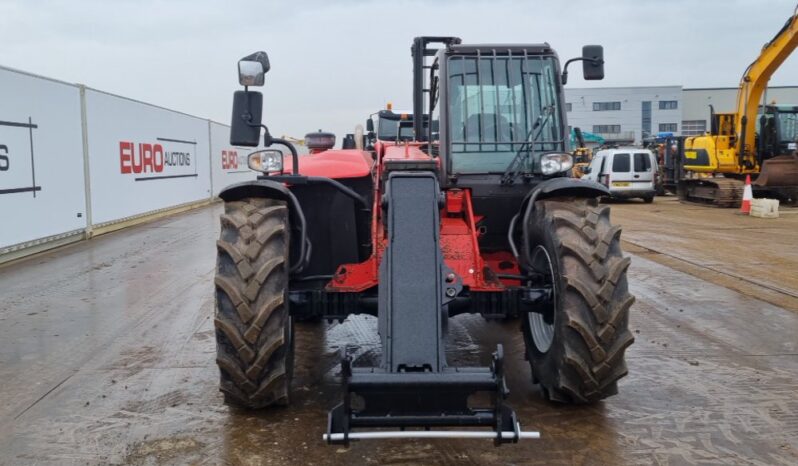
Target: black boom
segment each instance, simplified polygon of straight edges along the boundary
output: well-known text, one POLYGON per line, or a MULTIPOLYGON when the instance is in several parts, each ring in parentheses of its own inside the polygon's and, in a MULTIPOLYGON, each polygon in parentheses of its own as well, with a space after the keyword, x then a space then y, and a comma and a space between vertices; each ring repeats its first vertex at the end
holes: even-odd
MULTIPOLYGON (((445 358, 445 337, 449 303, 462 289, 460 278, 445 266, 439 243, 439 205, 440 191, 436 174, 429 171, 392 172, 387 180, 385 200, 389 243, 381 261, 379 292, 379 331, 382 341, 382 361, 380 367, 352 368, 350 358, 346 356, 342 362, 343 402, 330 411, 326 439, 330 443, 348 444, 350 440, 358 438, 358 433, 351 433, 352 428, 470 426, 491 427, 496 433, 486 433, 498 443, 517 442, 522 435, 514 411, 502 403, 507 394, 502 371, 502 349, 498 348, 491 367, 457 368, 447 366, 445 358), (493 407, 469 408, 468 397, 476 392, 489 392, 493 407), (355 393, 363 400, 362 407, 353 408, 352 397, 355 393)), ((439 432, 457 437, 455 432, 439 432)), ((390 436, 402 433, 379 433, 390 436)))

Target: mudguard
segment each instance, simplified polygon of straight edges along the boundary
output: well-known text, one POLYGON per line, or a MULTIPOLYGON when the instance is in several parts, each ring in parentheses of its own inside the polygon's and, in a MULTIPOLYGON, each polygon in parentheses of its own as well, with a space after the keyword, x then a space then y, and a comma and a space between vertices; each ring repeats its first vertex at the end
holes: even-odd
MULTIPOLYGON (((530 217, 535 208, 536 201, 548 198, 557 197, 596 198, 602 196, 609 196, 610 192, 608 188, 598 183, 591 181, 572 178, 561 177, 547 180, 540 183, 527 194, 519 210, 518 214, 512 219, 510 230, 514 232, 516 223, 520 216, 522 220, 521 229, 524 242, 528 244, 528 238, 529 234, 527 227, 530 217)), ((519 250, 512 240, 512 233, 508 237, 514 253, 517 258, 519 250)), ((524 258, 529 261, 528 257, 524 258)))
POLYGON ((535 201, 557 196, 565 196, 585 198, 594 198, 602 196, 608 196, 611 194, 608 188, 601 184, 592 181, 573 178, 560 177, 546 180, 535 186, 526 196, 518 213, 523 213, 525 220, 534 208, 535 201))
POLYGON ((233 184, 226 187, 219 194, 219 198, 226 202, 237 201, 246 198, 263 198, 284 200, 290 203, 291 193, 284 184, 269 180, 253 180, 233 184))
POLYGON ((290 273, 299 273, 310 259, 307 237, 305 216, 298 201, 292 192, 282 183, 270 180, 252 180, 233 184, 222 190, 219 194, 219 198, 226 202, 233 202, 248 198, 256 198, 275 199, 285 201, 289 209, 289 214, 292 224, 297 226, 297 237, 292 239, 292 243, 299 246, 297 263, 291 265, 290 273))

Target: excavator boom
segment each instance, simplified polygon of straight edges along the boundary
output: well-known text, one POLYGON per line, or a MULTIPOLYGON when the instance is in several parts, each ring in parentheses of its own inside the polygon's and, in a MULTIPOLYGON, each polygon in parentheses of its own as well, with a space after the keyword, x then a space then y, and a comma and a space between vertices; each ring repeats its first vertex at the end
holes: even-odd
POLYGON ((742 164, 746 161, 750 163, 755 163, 754 145, 756 130, 756 122, 760 104, 768 83, 771 77, 798 45, 798 5, 793 14, 773 39, 764 45, 760 54, 746 69, 741 80, 737 98, 737 104, 735 118, 735 125, 737 136, 737 150, 742 164))
POLYGON ((734 207, 740 203, 745 175, 758 176, 754 182, 754 187, 759 189, 760 195, 778 197, 784 201, 795 202, 798 195, 798 156, 793 144, 788 144, 786 149, 781 147, 782 140, 773 142, 773 124, 766 128, 765 121, 778 119, 778 113, 773 106, 760 105, 771 77, 798 45, 798 7, 774 37, 762 47, 760 54, 745 70, 739 85, 735 112, 713 114, 710 134, 685 138, 682 162, 686 177, 680 180, 677 190, 682 200, 706 203, 722 207, 734 207), (757 122, 763 127, 757 135, 757 122), (760 108, 763 112, 760 119, 760 108))

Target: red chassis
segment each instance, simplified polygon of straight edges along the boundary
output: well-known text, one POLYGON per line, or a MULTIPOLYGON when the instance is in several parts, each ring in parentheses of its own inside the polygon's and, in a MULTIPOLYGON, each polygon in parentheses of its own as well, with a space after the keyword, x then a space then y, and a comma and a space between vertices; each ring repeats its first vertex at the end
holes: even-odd
MULTIPOLYGON (((464 285, 474 292, 497 292, 520 283, 515 279, 500 279, 497 274, 519 275, 518 263, 509 251, 482 253, 479 248, 478 239, 481 233, 477 226, 481 217, 474 215, 470 191, 466 189, 451 189, 446 192, 446 202, 440 213, 440 242, 444 260, 447 266, 462 279, 464 285)), ((399 144, 378 142, 376 146, 377 161, 373 175, 375 190, 371 231, 374 247, 371 256, 364 262, 339 266, 333 278, 326 286, 327 292, 361 292, 377 285, 379 281, 379 266, 386 244, 386 232, 379 204, 382 198, 382 180, 385 167, 422 162, 437 161, 422 151, 419 143, 409 143, 399 144)))

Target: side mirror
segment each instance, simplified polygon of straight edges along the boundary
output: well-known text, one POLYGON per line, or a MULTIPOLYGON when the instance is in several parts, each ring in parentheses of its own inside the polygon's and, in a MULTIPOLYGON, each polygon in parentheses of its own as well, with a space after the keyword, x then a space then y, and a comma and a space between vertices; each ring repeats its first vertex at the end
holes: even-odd
POLYGON ((265 74, 270 70, 270 65, 268 56, 265 52, 259 51, 240 59, 238 63, 239 81, 242 86, 263 86, 265 74))
POLYGON ((604 70, 603 47, 600 45, 587 45, 582 48, 583 68, 583 78, 586 80, 602 80, 604 77, 604 70))
POLYGON ((367 132, 374 132, 374 123, 372 119, 370 118, 368 118, 366 122, 366 128, 367 132))
POLYGON ((259 145, 262 120, 262 111, 263 97, 260 92, 248 91, 236 91, 234 94, 233 108, 231 121, 230 144, 236 146, 255 147, 259 145))

